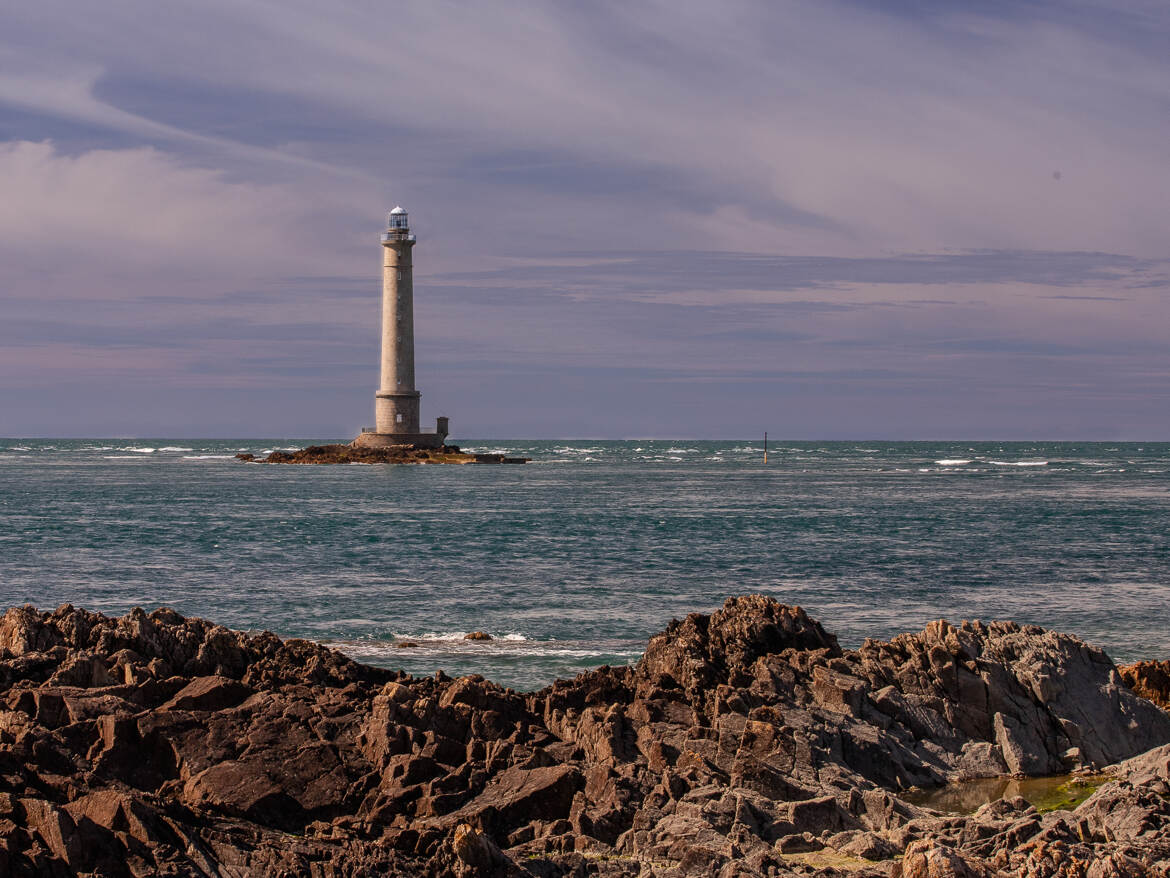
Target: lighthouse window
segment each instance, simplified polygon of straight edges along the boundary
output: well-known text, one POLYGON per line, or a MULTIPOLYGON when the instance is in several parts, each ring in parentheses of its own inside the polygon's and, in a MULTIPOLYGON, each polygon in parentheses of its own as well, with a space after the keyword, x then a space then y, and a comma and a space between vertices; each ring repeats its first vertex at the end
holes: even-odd
POLYGON ((398 423, 402 423, 403 421, 403 415, 399 412, 396 416, 396 422, 398 423))
POLYGON ((397 270, 396 274, 397 276, 397 280, 402 280, 402 272, 401 270, 397 270))

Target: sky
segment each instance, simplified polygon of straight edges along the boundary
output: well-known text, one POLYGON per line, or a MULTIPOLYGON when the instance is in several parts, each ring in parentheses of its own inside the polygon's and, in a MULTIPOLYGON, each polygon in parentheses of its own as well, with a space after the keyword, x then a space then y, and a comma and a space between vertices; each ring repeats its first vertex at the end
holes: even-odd
POLYGON ((384 2, 39 0, 0 8, 0 436, 349 437, 371 422, 378 371, 381 234, 389 207, 405 206, 414 232, 417 375, 425 424, 447 414, 454 438, 652 437, 838 439, 1170 439, 1170 7, 1163 3, 810 0, 806 2, 384 2))

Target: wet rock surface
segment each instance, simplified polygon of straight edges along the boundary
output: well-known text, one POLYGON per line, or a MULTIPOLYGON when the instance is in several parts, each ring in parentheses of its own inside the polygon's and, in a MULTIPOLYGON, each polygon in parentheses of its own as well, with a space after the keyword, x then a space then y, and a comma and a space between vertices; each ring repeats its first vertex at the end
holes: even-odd
POLYGON ((517 693, 476 677, 417 677, 361 665, 314 643, 241 633, 165 610, 110 618, 65 606, 51 613, 15 608, 0 618, 0 875, 242 875, 758 876, 1117 876, 1170 874, 1170 716, 1129 690, 1106 655, 1073 637, 1008 623, 930 624, 924 631, 848 650, 802 610, 752 595, 730 600, 712 616, 693 614, 653 638, 636 668, 602 668, 533 693, 517 693), (967 816, 931 812, 898 796, 912 787, 1011 773, 1048 774, 1106 767, 1114 778, 1074 809, 1040 813, 1023 799, 1000 799, 967 816))

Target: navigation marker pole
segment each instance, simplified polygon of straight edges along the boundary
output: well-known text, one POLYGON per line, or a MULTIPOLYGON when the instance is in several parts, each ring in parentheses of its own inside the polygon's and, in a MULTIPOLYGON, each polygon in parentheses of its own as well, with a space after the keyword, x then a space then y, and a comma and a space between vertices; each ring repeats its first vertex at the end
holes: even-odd
POLYGON ((765 430, 764 437, 764 449, 763 447, 764 455, 764 463, 767 464, 768 457, 767 444, 767 433, 765 430))

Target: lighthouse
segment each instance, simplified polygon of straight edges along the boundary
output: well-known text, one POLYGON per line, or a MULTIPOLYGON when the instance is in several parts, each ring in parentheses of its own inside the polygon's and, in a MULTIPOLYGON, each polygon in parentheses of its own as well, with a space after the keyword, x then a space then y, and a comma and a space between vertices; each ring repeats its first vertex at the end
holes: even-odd
POLYGON ((435 432, 420 433, 420 394, 415 385, 412 256, 416 238, 410 230, 407 212, 400 206, 389 212, 386 230, 380 235, 383 255, 380 384, 375 394, 375 429, 364 429, 354 442, 355 446, 384 447, 392 445, 411 445, 421 448, 436 448, 442 446, 448 433, 448 418, 438 417, 435 432))

